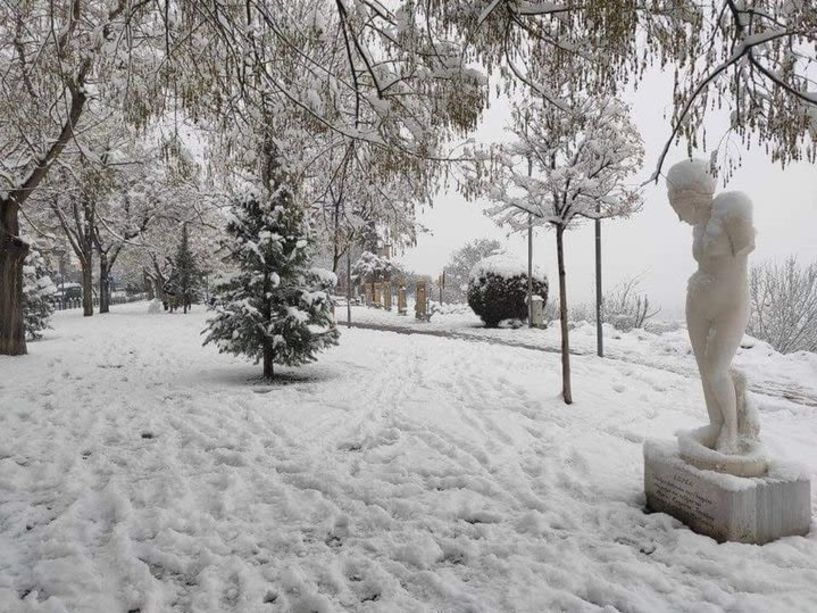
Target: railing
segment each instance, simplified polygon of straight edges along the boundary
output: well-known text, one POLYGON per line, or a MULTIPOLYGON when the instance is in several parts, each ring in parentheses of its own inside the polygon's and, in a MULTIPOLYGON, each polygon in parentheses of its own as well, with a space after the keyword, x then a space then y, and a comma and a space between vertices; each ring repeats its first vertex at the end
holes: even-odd
MULTIPOLYGON (((56 298, 51 301, 57 311, 83 308, 83 298, 56 298)), ((139 301, 144 299, 144 295, 133 295, 124 297, 120 296, 112 297, 109 302, 110 305, 124 304, 139 301)), ((92 304, 97 308, 99 305, 99 298, 95 296, 92 300, 92 304)))

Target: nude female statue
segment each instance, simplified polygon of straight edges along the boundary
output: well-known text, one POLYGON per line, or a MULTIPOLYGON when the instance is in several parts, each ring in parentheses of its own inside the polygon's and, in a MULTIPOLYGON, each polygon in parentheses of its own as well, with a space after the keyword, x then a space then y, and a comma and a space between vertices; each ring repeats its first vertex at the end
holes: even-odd
POLYGON ((730 365, 743 336, 749 316, 749 300, 747 275, 748 255, 755 247, 751 200, 742 192, 726 192, 714 197, 715 179, 709 174, 707 161, 687 160, 673 166, 667 173, 668 198, 679 219, 693 226, 693 255, 698 263, 698 269, 689 279, 687 292, 686 313, 688 332, 700 374, 710 422, 706 445, 723 454, 738 454, 742 451, 739 445, 739 420, 745 384, 742 378, 730 374, 730 365))

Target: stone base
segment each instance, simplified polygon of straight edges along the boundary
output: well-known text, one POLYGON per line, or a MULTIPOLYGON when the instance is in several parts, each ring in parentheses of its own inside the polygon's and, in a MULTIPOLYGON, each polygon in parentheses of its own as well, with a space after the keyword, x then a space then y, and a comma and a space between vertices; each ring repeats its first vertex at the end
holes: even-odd
POLYGON ((644 445, 646 505, 650 510, 667 513, 683 522, 693 530, 721 542, 730 541, 757 544, 763 544, 784 536, 804 535, 809 532, 811 517, 810 479, 795 467, 771 463, 767 476, 748 478, 698 469, 682 460, 676 441, 648 441, 644 445))

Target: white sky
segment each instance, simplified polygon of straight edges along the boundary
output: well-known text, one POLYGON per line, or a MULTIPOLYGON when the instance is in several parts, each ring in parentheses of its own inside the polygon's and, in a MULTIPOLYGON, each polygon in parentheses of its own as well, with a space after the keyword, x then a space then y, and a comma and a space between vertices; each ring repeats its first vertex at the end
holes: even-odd
MULTIPOLYGON (((630 219, 604 221, 603 226, 603 261, 605 290, 631 277, 640 276, 640 292, 649 294, 651 304, 663 307, 660 317, 674 318, 682 315, 687 279, 696 266, 691 254, 691 228, 679 222, 666 200, 666 190, 663 181, 645 188, 643 209, 630 219)), ((794 253, 804 263, 817 260, 817 167, 806 162, 788 166, 784 170, 771 163, 762 149, 755 147, 746 152, 733 137, 729 150, 742 152, 742 164, 724 189, 745 191, 754 202, 754 221, 757 232, 757 249, 750 258, 755 262, 771 259, 781 260, 794 253)), ((455 191, 438 196, 433 208, 421 211, 418 221, 431 231, 419 236, 417 245, 400 258, 410 269, 436 277, 453 252, 471 239, 483 237, 496 238, 524 261, 527 253, 527 236, 510 235, 483 214, 484 201, 468 202, 455 191)), ((646 151, 645 166, 639 179, 644 180, 651 174, 669 131, 669 124, 662 114, 670 109, 672 84, 668 75, 652 74, 628 100, 632 104, 635 121, 642 133, 646 151)), ((594 300, 594 238, 592 221, 566 234, 566 263, 569 304, 594 300)), ((552 293, 557 288, 555 238, 551 230, 537 229, 534 234, 534 259, 549 275, 552 293)), ((509 120, 507 103, 497 102, 487 113, 477 134, 477 140, 488 142, 503 139, 502 133, 509 120)), ((707 125, 710 146, 720 138, 727 125, 722 116, 709 118, 707 125)), ((663 170, 687 155, 680 147, 669 154, 663 170)), ((707 157, 709 152, 700 152, 696 157, 707 157)))

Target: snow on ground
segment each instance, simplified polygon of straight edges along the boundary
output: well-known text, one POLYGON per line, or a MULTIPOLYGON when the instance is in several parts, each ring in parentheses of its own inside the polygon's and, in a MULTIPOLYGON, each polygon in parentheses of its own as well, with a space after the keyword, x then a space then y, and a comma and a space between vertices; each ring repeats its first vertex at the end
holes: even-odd
MULTIPOLYGON (((697 382, 681 372, 589 356, 574 358, 576 403, 568 408, 559 401, 558 354, 473 341, 344 329, 340 346, 272 387, 252 380, 259 368, 200 346, 204 313, 149 315, 144 303, 119 307, 110 315, 85 320, 76 312, 60 313, 47 340, 31 344, 28 357, 0 359, 0 611, 138 612, 175 611, 645 611, 817 611, 817 525, 808 537, 789 537, 765 546, 714 543, 665 515, 643 513, 641 444, 646 437, 670 437, 676 429, 700 424, 705 418, 697 382)), ((765 439, 778 456, 801 461, 817 479, 816 409, 789 401, 760 399, 765 439)))
MULTIPOLYGON (((408 316, 399 316, 395 311, 357 306, 352 307, 352 322, 365 324, 400 327, 419 332, 445 333, 457 338, 478 339, 552 351, 559 351, 561 341, 558 322, 553 322, 545 329, 486 328, 479 318, 465 305, 446 305, 451 312, 434 314, 428 322, 415 320, 411 304, 408 316)), ((787 355, 780 354, 767 344, 747 336, 735 359, 735 365, 746 373, 752 390, 768 396, 788 398, 817 408, 817 353, 799 352, 787 355)), ((622 332, 604 324, 604 345, 606 357, 652 366, 693 377, 697 375, 697 369, 686 329, 673 322, 655 325, 669 330, 659 334, 641 329, 622 332)), ((596 354, 596 329, 594 323, 579 322, 570 334, 571 351, 582 354, 596 354)), ((345 305, 336 310, 340 324, 346 323, 347 314, 345 305)))

